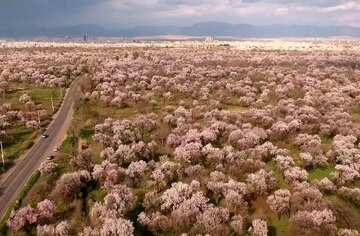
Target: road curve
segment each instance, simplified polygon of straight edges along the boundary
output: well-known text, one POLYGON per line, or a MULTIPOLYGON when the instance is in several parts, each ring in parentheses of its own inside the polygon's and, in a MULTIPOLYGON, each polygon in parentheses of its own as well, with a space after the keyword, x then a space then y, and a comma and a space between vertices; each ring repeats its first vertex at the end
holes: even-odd
POLYGON ((12 201, 13 201, 22 187, 30 177, 35 170, 39 167, 42 162, 46 160, 46 156, 51 153, 54 146, 59 146, 61 142, 65 137, 71 122, 73 112, 72 107, 78 85, 78 80, 75 80, 68 89, 62 104, 58 112, 54 116, 54 120, 48 125, 47 132, 50 136, 45 139, 38 138, 35 143, 16 163, 0 181, 0 219, 2 219, 12 201))

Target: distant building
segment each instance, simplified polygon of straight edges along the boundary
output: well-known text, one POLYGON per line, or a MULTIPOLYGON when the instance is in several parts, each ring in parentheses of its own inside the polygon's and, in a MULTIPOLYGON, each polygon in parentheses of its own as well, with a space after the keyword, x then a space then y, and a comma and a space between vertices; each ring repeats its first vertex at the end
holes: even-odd
POLYGON ((87 42, 88 35, 86 34, 88 33, 83 33, 83 41, 86 42, 87 42))

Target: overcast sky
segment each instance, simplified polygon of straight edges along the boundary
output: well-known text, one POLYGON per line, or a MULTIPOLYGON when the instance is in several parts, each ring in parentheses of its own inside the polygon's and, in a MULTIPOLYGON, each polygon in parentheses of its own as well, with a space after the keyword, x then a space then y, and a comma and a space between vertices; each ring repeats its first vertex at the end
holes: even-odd
POLYGON ((0 0, 0 25, 16 27, 21 26, 59 26, 83 24, 94 24, 110 28, 115 28, 145 25, 189 25, 200 22, 209 21, 218 21, 232 23, 246 23, 258 25, 277 24, 327 25, 335 25, 360 26, 360 0, 0 0))

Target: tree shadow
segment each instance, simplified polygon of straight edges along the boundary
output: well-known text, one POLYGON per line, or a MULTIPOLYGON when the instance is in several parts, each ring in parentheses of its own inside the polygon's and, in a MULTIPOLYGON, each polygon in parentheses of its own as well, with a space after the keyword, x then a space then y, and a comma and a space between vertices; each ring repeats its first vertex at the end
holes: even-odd
POLYGON ((277 234, 276 229, 277 228, 271 225, 268 227, 268 236, 276 236, 277 234))

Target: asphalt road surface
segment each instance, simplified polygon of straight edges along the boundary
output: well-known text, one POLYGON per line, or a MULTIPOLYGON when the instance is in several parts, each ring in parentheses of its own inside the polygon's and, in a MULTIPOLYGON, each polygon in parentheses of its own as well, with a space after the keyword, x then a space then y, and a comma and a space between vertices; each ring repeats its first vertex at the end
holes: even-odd
POLYGON ((46 138, 38 138, 32 148, 27 151, 5 175, 0 180, 0 219, 2 219, 12 201, 13 201, 22 187, 43 161, 47 161, 46 159, 47 155, 52 153, 54 146, 59 146, 66 135, 66 133, 70 125, 72 117, 72 107, 76 91, 78 88, 78 81, 76 80, 68 89, 64 100, 59 110, 55 115, 53 120, 49 125, 46 132, 49 136, 46 138))

